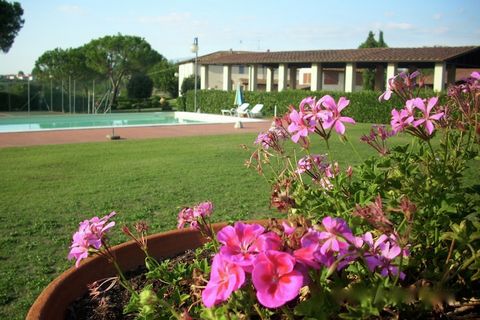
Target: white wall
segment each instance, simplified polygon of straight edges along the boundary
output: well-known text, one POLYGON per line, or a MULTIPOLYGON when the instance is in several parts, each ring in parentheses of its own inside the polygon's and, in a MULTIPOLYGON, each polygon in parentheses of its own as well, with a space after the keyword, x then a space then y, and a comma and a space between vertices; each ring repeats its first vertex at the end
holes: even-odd
MULTIPOLYGON (((188 63, 181 64, 179 65, 178 76, 178 90, 180 97, 181 95, 181 86, 183 82, 184 79, 194 74, 194 63, 192 62, 188 63)), ((198 67, 198 69, 197 72, 199 69, 198 67)))
MULTIPOLYGON (((222 90, 223 86, 223 65, 208 65, 208 89, 213 89, 222 90)), ((238 83, 248 82, 248 67, 246 64, 243 68, 243 73, 239 73, 242 66, 234 65, 232 67, 232 86, 231 90, 235 90, 238 83)), ((188 62, 190 63, 180 64, 179 67, 178 87, 180 94, 181 85, 184 78, 194 74, 194 62, 188 62)), ((345 79, 345 75, 344 72, 339 72, 338 79, 338 84, 334 85, 330 84, 325 84, 325 77, 322 75, 322 90, 340 91, 344 91, 345 87, 344 83, 345 79)), ((311 73, 311 68, 299 68, 297 71, 297 81, 299 85, 309 85, 309 83, 304 83, 303 79, 303 75, 307 73, 311 73)), ((258 68, 258 80, 266 80, 266 74, 267 72, 266 67, 260 66, 258 68)), ((274 82, 278 84, 278 68, 274 68, 274 82)), ((355 85, 355 91, 358 91, 362 90, 362 86, 355 85)), ((200 66, 198 66, 198 70, 200 70, 200 66)), ((245 90, 248 88, 241 88, 245 90)))

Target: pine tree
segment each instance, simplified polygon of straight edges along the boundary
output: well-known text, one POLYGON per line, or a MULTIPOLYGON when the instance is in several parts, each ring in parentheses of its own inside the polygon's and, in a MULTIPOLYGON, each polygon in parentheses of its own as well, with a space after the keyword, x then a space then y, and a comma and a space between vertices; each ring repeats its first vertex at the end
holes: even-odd
POLYGON ((378 47, 383 48, 387 48, 388 46, 385 42, 383 38, 383 31, 380 30, 379 33, 378 47))
POLYGON ((376 41, 374 33, 371 31, 370 30, 367 38, 366 41, 362 43, 359 47, 360 48, 374 48, 378 47, 378 42, 376 41))
MULTIPOLYGON (((379 48, 388 47, 384 40, 383 35, 383 31, 379 30, 379 41, 376 40, 373 31, 369 31, 367 38, 358 48, 379 48)), ((374 86, 375 76, 375 71, 372 69, 365 69, 362 75, 363 81, 363 90, 373 90, 374 86)))

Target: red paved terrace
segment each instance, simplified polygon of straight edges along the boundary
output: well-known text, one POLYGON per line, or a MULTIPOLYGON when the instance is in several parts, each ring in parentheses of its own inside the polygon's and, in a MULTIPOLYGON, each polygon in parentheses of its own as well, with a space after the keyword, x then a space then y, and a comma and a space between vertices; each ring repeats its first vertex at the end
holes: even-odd
MULTIPOLYGON (((267 129, 271 126, 271 121, 262 121, 264 122, 247 123, 243 123, 243 129, 235 129, 233 123, 225 124, 207 124, 185 125, 161 126, 119 128, 115 128, 115 135, 119 135, 123 139, 131 140, 167 137, 215 135, 247 133, 256 133, 267 129)), ((106 136, 112 134, 112 129, 82 129, 78 130, 66 130, 35 132, 7 133, 0 133, 0 148, 38 145, 61 144, 109 141, 106 136)))

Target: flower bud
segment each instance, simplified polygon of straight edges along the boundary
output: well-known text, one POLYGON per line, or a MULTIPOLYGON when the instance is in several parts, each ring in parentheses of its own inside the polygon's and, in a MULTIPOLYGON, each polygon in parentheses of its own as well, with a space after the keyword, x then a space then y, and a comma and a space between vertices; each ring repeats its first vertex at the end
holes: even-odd
POLYGON ((143 306, 154 306, 158 304, 158 298, 155 292, 151 289, 145 289, 139 294, 140 304, 143 306))

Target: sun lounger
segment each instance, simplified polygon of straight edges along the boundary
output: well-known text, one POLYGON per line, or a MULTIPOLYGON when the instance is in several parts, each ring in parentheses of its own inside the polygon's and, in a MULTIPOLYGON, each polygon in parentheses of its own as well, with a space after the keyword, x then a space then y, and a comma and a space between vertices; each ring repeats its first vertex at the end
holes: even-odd
POLYGON ((247 115, 249 118, 256 117, 260 117, 262 116, 262 112, 261 112, 264 106, 263 104, 256 104, 252 109, 247 111, 247 115))
POLYGON ((240 107, 229 109, 221 109, 222 115, 229 115, 233 116, 243 114, 247 110, 250 105, 249 103, 244 103, 239 106, 240 107))

